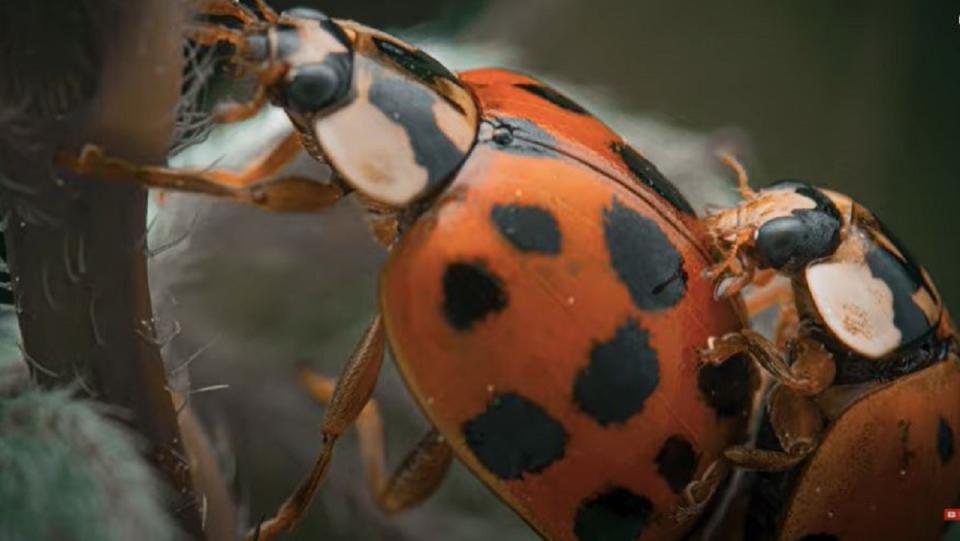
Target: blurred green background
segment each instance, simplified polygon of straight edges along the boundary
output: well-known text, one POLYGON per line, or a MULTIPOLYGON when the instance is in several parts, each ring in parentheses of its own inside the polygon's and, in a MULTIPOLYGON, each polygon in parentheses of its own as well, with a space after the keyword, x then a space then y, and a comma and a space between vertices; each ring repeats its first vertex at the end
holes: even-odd
MULTIPOLYGON (((407 36, 458 69, 501 64, 548 78, 627 134, 698 203, 732 197, 732 187, 715 179, 727 175, 708 161, 712 145, 734 143, 741 151, 757 186, 782 177, 802 178, 848 193, 885 219, 929 270, 948 303, 960 307, 960 257, 955 206, 960 203, 960 4, 952 2, 867 1, 778 3, 755 0, 706 3, 624 0, 410 0, 404 1, 275 1, 278 8, 309 4, 335 17, 351 18, 407 36)), ((194 394, 191 401, 215 427, 252 521, 271 513, 308 467, 318 447, 321 407, 311 401, 294 381, 298 361, 334 376, 375 308, 376 275, 384 254, 371 241, 357 207, 346 203, 323 215, 280 215, 173 193, 160 211, 161 223, 152 233, 154 246, 186 235, 186 240, 152 260, 151 275, 161 321, 179 320, 184 330, 165 352, 171 366, 190 360, 191 389, 226 384, 229 388, 194 394)), ((377 512, 362 480, 352 434, 340 444, 330 475, 307 521, 292 539, 534 539, 527 528, 461 467, 424 507, 391 519, 377 512)), ((375 396, 384 408, 392 466, 427 427, 389 363, 375 396)), ((210 141, 212 155, 232 142, 215 138, 210 141)))

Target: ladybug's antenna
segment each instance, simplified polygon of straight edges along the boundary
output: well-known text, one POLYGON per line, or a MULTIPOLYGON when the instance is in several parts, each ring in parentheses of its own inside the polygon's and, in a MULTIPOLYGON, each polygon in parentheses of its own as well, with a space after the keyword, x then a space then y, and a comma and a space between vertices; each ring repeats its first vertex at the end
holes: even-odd
POLYGON ((749 200, 756 196, 755 191, 750 187, 747 173, 744 167, 734 155, 725 151, 717 152, 718 159, 735 173, 737 177, 738 186, 738 190, 740 194, 744 199, 749 200))

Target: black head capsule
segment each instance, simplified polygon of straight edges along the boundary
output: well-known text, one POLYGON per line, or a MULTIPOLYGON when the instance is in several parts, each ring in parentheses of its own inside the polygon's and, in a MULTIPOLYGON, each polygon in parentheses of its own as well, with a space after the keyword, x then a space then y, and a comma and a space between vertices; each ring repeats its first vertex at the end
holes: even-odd
POLYGON ((809 185, 795 180, 775 182, 769 190, 791 190, 812 200, 815 204, 814 208, 794 209, 790 216, 778 217, 765 222, 758 230, 755 244, 759 263, 763 267, 789 272, 796 272, 815 260, 831 255, 840 244, 841 217, 835 205, 823 193, 809 185))
POLYGON ((340 103, 350 93, 352 65, 351 53, 330 53, 323 62, 307 64, 293 68, 288 76, 288 81, 283 90, 285 105, 290 109, 303 114, 316 113, 340 103))

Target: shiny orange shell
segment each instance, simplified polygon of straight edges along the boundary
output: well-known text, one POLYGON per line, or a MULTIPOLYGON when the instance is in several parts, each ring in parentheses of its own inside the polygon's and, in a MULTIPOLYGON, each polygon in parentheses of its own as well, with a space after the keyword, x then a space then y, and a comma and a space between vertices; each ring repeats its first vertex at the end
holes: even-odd
POLYGON ((943 508, 955 507, 960 495, 960 463, 956 439, 960 425, 960 359, 951 355, 947 360, 898 380, 850 405, 833 424, 800 476, 788 504, 779 539, 792 540, 815 534, 838 539, 938 539, 943 530, 943 508))
POLYGON ((672 518, 686 483, 699 477, 726 446, 742 440, 757 381, 752 365, 742 358, 701 370, 696 351, 708 338, 743 328, 738 304, 713 300, 711 284, 700 276, 709 261, 679 212, 636 178, 610 147, 624 142, 589 114, 558 106, 516 84, 539 82, 511 73, 487 70, 462 75, 482 106, 481 137, 450 186, 406 232, 388 260, 381 277, 381 307, 395 360, 419 404, 465 464, 540 533, 550 539, 680 539, 693 522, 678 524, 672 518), (510 125, 510 138, 496 135, 510 125))

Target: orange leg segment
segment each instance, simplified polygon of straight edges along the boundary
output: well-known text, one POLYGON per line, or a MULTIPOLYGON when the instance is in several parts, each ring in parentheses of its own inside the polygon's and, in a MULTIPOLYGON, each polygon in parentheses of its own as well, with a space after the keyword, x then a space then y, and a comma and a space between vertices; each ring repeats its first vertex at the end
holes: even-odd
POLYGON ((331 391, 321 430, 323 438, 321 450, 309 474, 280 507, 274 516, 261 524, 247 535, 248 541, 270 541, 283 532, 291 530, 305 514, 327 470, 337 440, 350 425, 356 420, 368 403, 379 374, 383 359, 385 344, 384 326, 378 314, 373 320, 342 371, 338 382, 331 391))
MULTIPOLYGON (((452 460, 452 450, 443 437, 435 430, 430 430, 411 451, 394 474, 388 478, 387 474, 382 422, 377 403, 372 398, 364 407, 355 422, 365 474, 371 491, 380 507, 386 512, 393 513, 413 507, 430 495, 444 478, 452 460)), ((324 377, 305 369, 301 374, 301 380, 313 396, 323 403, 330 403, 336 383, 333 379, 324 377)))
POLYGON ((78 156, 63 151, 57 158, 58 165, 82 174, 91 175, 103 180, 135 183, 149 187, 212 195, 277 211, 300 212, 320 210, 329 207, 345 195, 344 190, 337 184, 329 181, 296 176, 268 178, 277 173, 301 151, 298 133, 292 133, 241 172, 218 170, 180 170, 151 166, 139 166, 127 161, 106 156, 101 148, 88 144, 78 156))

